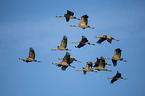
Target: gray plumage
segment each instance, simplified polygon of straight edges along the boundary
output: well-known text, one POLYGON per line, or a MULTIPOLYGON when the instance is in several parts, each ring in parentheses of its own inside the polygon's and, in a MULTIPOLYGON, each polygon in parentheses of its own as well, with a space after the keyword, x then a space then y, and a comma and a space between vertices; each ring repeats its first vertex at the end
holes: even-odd
POLYGON ((81 22, 77 25, 70 25, 70 27, 79 27, 84 28, 82 29, 89 28, 94 29, 94 27, 91 27, 87 25, 88 23, 88 16, 87 15, 83 15, 81 18, 81 22))
POLYGON ((72 51, 66 48, 67 46, 67 37, 64 35, 60 45, 61 46, 57 46, 57 49, 51 49, 51 51, 62 50, 67 50, 72 51))
POLYGON ((35 59, 35 53, 33 48, 31 46, 29 49, 29 54, 28 58, 25 59, 19 58, 20 60, 24 60, 23 61, 28 63, 29 62, 35 61, 36 62, 41 62, 36 60, 35 59))
POLYGON ((119 57, 121 57, 121 51, 123 51, 119 48, 117 48, 116 50, 115 48, 115 53, 113 57, 109 58, 104 58, 107 59, 112 59, 112 62, 115 67, 117 64, 117 60, 118 60, 122 61, 127 62, 127 60, 122 60, 124 59, 119 57))
POLYGON ((74 47, 79 48, 80 48, 86 45, 86 44, 91 45, 96 45, 94 44, 90 44, 92 43, 88 42, 88 39, 84 36, 83 35, 81 41, 77 42, 79 43, 79 45, 74 47))
POLYGON ((99 44, 100 44, 104 41, 107 40, 111 45, 112 41, 113 40, 120 41, 118 40, 117 40, 112 37, 108 35, 104 35, 100 37, 96 36, 95 38, 101 38, 96 42, 99 44))
POLYGON ((62 16, 55 16, 58 17, 65 17, 65 18, 68 23, 70 19, 75 19, 80 20, 80 19, 73 16, 74 14, 74 12, 67 10, 67 13, 62 16))
POLYGON ((67 67, 69 66, 74 68, 76 67, 69 65, 73 62, 71 56, 70 58, 71 54, 68 52, 66 52, 65 56, 64 56, 62 61, 58 63, 51 63, 53 64, 57 64, 57 66, 61 67, 61 68, 63 71, 66 70, 67 67))

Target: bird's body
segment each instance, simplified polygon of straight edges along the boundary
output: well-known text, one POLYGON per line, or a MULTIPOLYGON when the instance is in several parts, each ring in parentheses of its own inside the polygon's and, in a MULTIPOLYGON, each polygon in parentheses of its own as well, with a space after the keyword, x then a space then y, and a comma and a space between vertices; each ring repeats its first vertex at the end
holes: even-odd
POLYGON ((117 74, 112 78, 111 82, 112 84, 120 78, 121 78, 121 72, 120 74, 117 70, 117 74))
POLYGON ((62 50, 60 51, 67 50, 72 51, 66 48, 67 46, 67 38, 64 34, 63 39, 61 42, 60 46, 57 47, 57 49, 51 49, 51 51, 62 50))
POLYGON ((29 62, 35 61, 36 62, 41 62, 36 60, 35 59, 35 54, 34 49, 30 47, 29 52, 29 57, 25 59, 19 58, 20 60, 24 60, 23 61, 28 63, 29 62))
POLYGON ((113 57, 109 58, 104 58, 107 59, 112 59, 113 65, 116 66, 117 64, 117 60, 123 61, 127 62, 127 60, 122 60, 124 59, 119 57, 121 57, 121 51, 123 51, 119 48, 117 48, 116 50, 115 48, 115 53, 113 57))
MULTIPOLYGON (((70 63, 73 63, 73 61, 76 61, 80 63, 82 62, 75 59, 75 58, 70 56, 70 57, 69 61, 70 59, 70 63)), ((62 58, 58 58, 58 60, 64 59, 62 58)))
POLYGON ((101 59, 97 58, 97 61, 93 63, 95 64, 94 67, 96 67, 92 69, 98 70, 101 71, 99 70, 106 71, 110 71, 111 73, 111 70, 105 69, 105 66, 108 64, 104 61, 106 60, 102 57, 100 58, 101 59))
POLYGON ((82 29, 89 28, 94 29, 94 27, 91 27, 87 25, 88 21, 88 16, 87 15, 83 15, 81 18, 81 22, 77 25, 70 25, 70 27, 79 27, 84 28, 82 29))
POLYGON ((57 66, 62 67, 62 70, 67 70, 65 69, 69 66, 74 68, 76 67, 69 65, 73 62, 71 56, 70 58, 70 53, 68 52, 67 51, 65 56, 64 56, 62 61, 58 63, 51 63, 53 64, 57 64, 57 66))
POLYGON ((75 70, 78 71, 83 71, 84 75, 85 74, 89 71, 92 72, 96 72, 98 71, 93 71, 92 68, 92 64, 94 63, 90 62, 87 62, 86 65, 85 69, 84 66, 82 70, 75 70))
POLYGON ((96 42, 99 44, 100 44, 104 41, 107 40, 111 45, 112 41, 113 40, 120 41, 118 40, 117 40, 112 37, 108 35, 104 35, 100 37, 96 36, 95 38, 101 38, 96 42))
POLYGON ((94 44, 90 44, 92 43, 88 42, 88 39, 84 36, 82 36, 82 40, 78 42, 72 42, 72 44, 75 43, 79 43, 79 45, 74 47, 79 48, 80 48, 86 45, 87 44, 92 45, 96 45, 94 44))
POLYGON ((112 84, 119 79, 122 79, 127 80, 127 78, 120 77, 122 76, 120 72, 119 74, 118 70, 115 76, 111 78, 106 78, 109 79, 113 79, 111 80, 111 84, 112 84))
POLYGON ((68 10, 67 9, 67 14, 65 14, 62 16, 55 16, 58 17, 65 17, 67 22, 69 22, 70 19, 75 19, 80 20, 80 19, 73 16, 74 14, 74 12, 72 12, 68 10))

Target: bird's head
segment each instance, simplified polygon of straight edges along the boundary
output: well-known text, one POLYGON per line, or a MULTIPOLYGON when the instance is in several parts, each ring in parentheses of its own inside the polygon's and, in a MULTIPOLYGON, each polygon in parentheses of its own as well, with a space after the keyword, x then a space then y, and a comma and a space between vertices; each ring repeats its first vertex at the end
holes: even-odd
POLYGON ((97 36, 95 37, 93 38, 100 38, 97 36))
POLYGON ((76 27, 76 25, 70 25, 70 27, 76 27))
POLYGON ((22 58, 19 58, 19 60, 22 60, 22 58))

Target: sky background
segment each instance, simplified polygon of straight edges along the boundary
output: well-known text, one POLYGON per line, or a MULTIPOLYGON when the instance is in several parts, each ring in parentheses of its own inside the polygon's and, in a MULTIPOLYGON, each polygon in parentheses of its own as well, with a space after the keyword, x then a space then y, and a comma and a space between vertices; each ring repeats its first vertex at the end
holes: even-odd
MULTIPOLYGON (((0 96, 86 96, 90 95, 93 96, 97 95, 104 96, 108 95, 109 96, 145 96, 145 79, 144 75, 145 71, 145 64, 143 63, 145 51, 144 52, 145 47, 143 42, 145 42, 145 0, 72 0, 74 1, 63 0, 0 0, 0 70, 0 96), (86 75, 83 75, 83 72, 79 72, 75 71, 81 69, 86 66, 86 62, 90 61, 93 62, 97 59, 96 58, 101 56, 106 57, 113 57, 115 48, 119 48, 123 51, 121 57, 129 62, 124 62, 118 61, 118 65, 116 67, 112 66, 106 66, 106 68, 112 70, 112 72, 102 72, 102 71, 94 73, 89 71, 86 75), (65 34, 68 38, 68 44, 67 48, 72 49, 71 56, 82 62, 83 63, 74 62, 70 65, 77 67, 73 69, 69 67, 66 71, 62 71, 61 68, 51 64, 53 62, 60 62, 57 58, 63 57, 67 51, 49 51, 60 45, 60 42, 65 34), (76 25, 81 21, 72 19, 67 23, 64 18, 55 18, 56 15, 61 15, 65 14, 67 10, 73 11, 75 16, 79 18, 83 15, 87 14, 89 16, 88 21, 88 25, 96 29, 92 29, 72 28, 68 25, 76 25), (29 46, 35 49, 36 59, 41 61, 41 63, 33 62, 27 63, 17 59, 20 58, 27 58, 29 53, 29 46), (76 44, 71 44, 71 42, 79 41, 83 35, 87 37, 90 43, 95 43, 95 46, 87 45, 79 49, 75 48, 76 44), (96 43, 98 39, 93 37, 105 35, 103 34, 107 34, 121 41, 114 41, 110 44, 106 41, 101 44, 96 43), (110 84, 110 80, 106 79, 115 75, 117 71, 121 72, 123 77, 127 78, 127 80, 119 80, 113 84, 110 84)), ((106 60, 107 63, 112 64, 111 60, 106 60)))

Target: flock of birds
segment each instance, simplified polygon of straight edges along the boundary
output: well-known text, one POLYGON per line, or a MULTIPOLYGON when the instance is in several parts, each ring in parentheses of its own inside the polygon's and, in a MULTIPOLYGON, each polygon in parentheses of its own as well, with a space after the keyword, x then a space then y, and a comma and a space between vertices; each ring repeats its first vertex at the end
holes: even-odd
MULTIPOLYGON (((113 64, 113 66, 117 66, 117 62, 118 60, 122 61, 127 62, 127 60, 125 60, 122 58, 121 57, 121 51, 123 51, 119 48, 117 48, 116 50, 115 48, 115 53, 113 57, 109 58, 103 58, 101 55, 100 60, 98 57, 96 61, 92 63, 93 62, 86 62, 86 67, 83 67, 82 70, 75 70, 78 71, 83 71, 84 75, 85 74, 88 72, 106 71, 112 72, 112 70, 105 69, 106 64, 107 65, 111 66, 111 64, 107 64, 105 61, 105 59, 111 59, 113 64)), ((72 61, 76 61, 81 63, 82 62, 77 60, 73 57, 70 56, 72 55, 68 52, 66 52, 65 56, 62 58, 58 58, 58 60, 62 60, 61 62, 57 63, 53 63, 51 64, 56 64, 59 68, 60 66, 63 71, 66 70, 67 66, 68 67, 76 68, 74 66, 70 66, 72 65, 70 64, 74 62, 72 61)), ((94 29, 94 27, 91 27, 87 25, 88 21, 88 16, 86 15, 84 15, 81 17, 81 22, 77 25, 70 25, 70 27, 79 27, 84 28, 82 29, 89 28, 94 29)), ((65 50, 72 51, 72 50, 67 48, 67 36, 64 35, 62 40, 60 46, 57 46, 57 49, 51 49, 51 51, 61 50, 65 50)), ((35 59, 35 54, 34 49, 30 47, 29 52, 29 57, 25 59, 19 58, 20 60, 24 60, 23 61, 28 63, 29 62, 35 61, 36 62, 41 62, 36 60, 35 59)), ((118 41, 120 41, 108 35, 104 35, 99 37, 97 36, 94 38, 98 38, 100 39, 96 42, 99 44, 100 44, 104 41, 106 40, 111 44, 113 39, 114 40, 118 41)), ((72 44, 76 43, 80 43, 74 48, 80 48, 86 45, 86 44, 91 45, 96 45, 89 42, 88 43, 88 39, 84 36, 82 36, 82 39, 80 41, 76 42, 72 42, 72 44)), ((67 9, 67 14, 65 14, 62 16, 55 16, 58 17, 65 17, 65 18, 68 23, 70 19, 75 19, 80 20, 79 18, 73 16, 74 14, 74 13, 68 10, 67 9)), ((116 75, 111 78, 106 78, 108 79, 112 79, 111 82, 112 83, 118 80, 118 79, 122 79, 126 80, 126 78, 123 78, 119 72, 118 70, 116 74, 116 75)))

